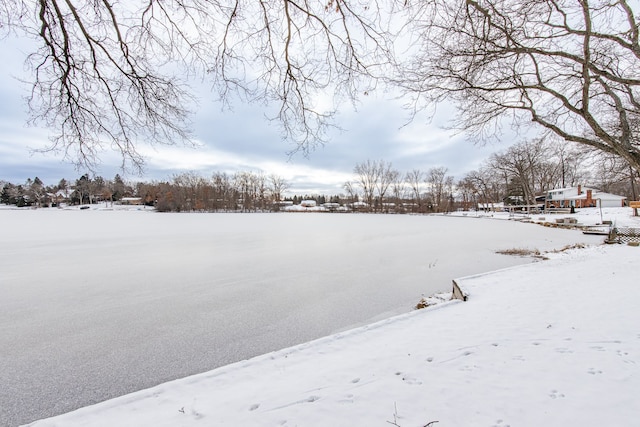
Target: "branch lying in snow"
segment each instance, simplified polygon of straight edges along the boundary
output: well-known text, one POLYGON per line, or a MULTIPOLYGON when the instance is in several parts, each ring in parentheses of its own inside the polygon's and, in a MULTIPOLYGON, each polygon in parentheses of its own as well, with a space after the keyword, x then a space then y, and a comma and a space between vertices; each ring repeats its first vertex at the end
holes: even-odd
MULTIPOLYGON (((398 415, 397 410, 397 403, 394 402, 394 415, 393 413, 394 420, 393 422, 389 421, 386 422, 397 427, 401 427, 397 422, 398 415)), ((425 427, 429 427, 434 425, 434 424, 440 422, 438 421, 432 421, 422 426, 425 427)))

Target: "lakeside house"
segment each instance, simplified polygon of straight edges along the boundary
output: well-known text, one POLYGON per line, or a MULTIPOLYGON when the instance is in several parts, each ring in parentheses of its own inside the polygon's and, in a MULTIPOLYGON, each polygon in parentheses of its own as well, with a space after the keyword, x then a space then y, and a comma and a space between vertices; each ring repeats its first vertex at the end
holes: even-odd
POLYGON ((545 208, 568 208, 573 207, 577 208, 596 207, 621 207, 625 206, 626 197, 599 191, 599 190, 592 188, 579 185, 576 187, 572 187, 549 190, 546 195, 545 208))
POLYGON ((120 201, 121 206, 122 205, 142 205, 143 203, 142 198, 138 197, 123 197, 120 201))

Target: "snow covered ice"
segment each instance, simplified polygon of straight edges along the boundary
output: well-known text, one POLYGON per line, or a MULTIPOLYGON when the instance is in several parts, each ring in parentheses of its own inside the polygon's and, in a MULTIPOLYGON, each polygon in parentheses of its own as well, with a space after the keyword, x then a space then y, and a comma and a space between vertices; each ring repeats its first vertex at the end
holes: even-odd
MULTIPOLYGON (((195 359, 195 372, 205 371, 197 362, 211 355, 212 341, 231 345, 238 360, 261 353, 267 354, 158 386, 33 424, 37 426, 96 425, 387 425, 388 420, 402 426, 422 425, 437 419, 440 425, 598 425, 622 425, 640 410, 633 402, 633 390, 640 389, 636 361, 640 337, 633 329, 638 319, 633 306, 633 276, 638 257, 637 247, 599 247, 551 255, 554 259, 459 281, 471 295, 468 303, 447 303, 346 331, 349 327, 394 314, 406 313, 421 294, 450 289, 450 279, 527 261, 494 254, 494 250, 526 246, 544 251, 580 241, 596 243, 602 238, 524 224, 486 219, 360 215, 241 215, 221 225, 216 234, 229 247, 235 233, 243 244, 244 264, 233 264, 237 257, 221 255, 226 266, 254 270, 254 275, 227 274, 216 283, 216 269, 196 268, 208 259, 186 249, 194 244, 211 257, 207 227, 214 228, 217 215, 160 215, 137 212, 60 212, 58 222, 71 215, 106 215, 94 224, 104 225, 89 240, 70 234, 78 252, 49 230, 37 239, 27 239, 22 251, 1 250, 24 267, 39 249, 53 259, 38 276, 51 277, 51 269, 69 271, 50 291, 44 292, 44 281, 21 279, 17 267, 7 284, 9 298, 3 302, 2 330, 26 332, 36 317, 39 326, 51 322, 56 335, 43 340, 45 331, 21 338, 21 351, 6 352, 8 341, 2 343, 4 361, 14 362, 26 372, 23 380, 9 376, 11 387, 30 386, 20 398, 21 405, 38 405, 29 395, 48 370, 57 376, 49 387, 62 395, 75 377, 83 395, 109 388, 116 394, 123 377, 105 380, 123 367, 132 383, 156 374, 195 359), (288 222, 277 240, 287 242, 270 252, 262 217, 288 222), (160 241, 178 244, 180 274, 166 278, 172 269, 156 260, 168 250, 160 241), (218 337, 204 304, 220 299, 228 303, 214 308, 226 329, 236 327, 227 339, 218 337), (79 257, 85 251, 105 253, 106 259, 87 257, 88 265, 66 264, 64 268, 52 265, 79 257), (105 278, 94 272, 98 265, 112 266, 129 259, 125 273, 111 268, 105 278), (244 234, 230 225, 240 217, 251 217, 244 234), (343 332, 271 353, 267 352, 338 331, 343 332), (97 347, 89 339, 95 330, 105 334, 97 347), (58 336, 69 338, 72 348, 59 349, 58 336), (227 291, 218 296, 208 292, 214 282, 227 291), (242 354, 243 348, 255 342, 254 354, 242 354), (189 218, 188 227, 176 230, 182 218, 189 218), (234 290, 241 285, 247 288, 234 300, 234 290), (305 253, 313 263, 297 265, 305 253), (317 290, 324 283, 339 280, 338 284, 317 290), (69 309, 59 320, 51 313, 69 309), (444 228, 445 242, 434 239, 444 228), (73 322, 83 310, 91 314, 73 322), (155 236, 140 244, 140 235, 155 236), (275 304, 277 313, 262 310, 275 304), (339 227, 333 221, 354 221, 339 227), (54 250, 54 240, 65 250, 54 250), (147 215, 141 223, 131 219, 147 215), (176 290, 170 284, 181 278, 176 290), (280 292, 271 295, 264 286, 280 292), (145 262, 158 268, 150 272, 145 262), (302 290, 290 284, 306 284, 302 290), (39 366, 53 358, 51 366, 39 366)), ((203 365, 230 363, 209 359, 203 365)))

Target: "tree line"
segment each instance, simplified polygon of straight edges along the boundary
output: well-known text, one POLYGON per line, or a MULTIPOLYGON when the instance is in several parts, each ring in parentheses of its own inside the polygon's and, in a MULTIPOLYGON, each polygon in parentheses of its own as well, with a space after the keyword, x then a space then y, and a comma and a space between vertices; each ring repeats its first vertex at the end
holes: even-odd
POLYGON ((234 212, 278 211, 289 204, 298 204, 303 200, 313 200, 319 205, 326 204, 348 206, 354 210, 372 212, 402 212, 425 213, 475 209, 479 206, 502 202, 508 205, 537 205, 536 198, 551 189, 589 185, 604 191, 626 196, 630 200, 638 200, 638 173, 619 157, 576 146, 560 145, 544 138, 520 141, 504 150, 493 153, 479 167, 456 180, 443 165, 424 170, 400 171, 384 160, 367 160, 356 164, 353 170, 353 178, 343 184, 344 193, 332 195, 288 195, 291 185, 287 180, 279 175, 250 171, 241 171, 233 173, 215 172, 208 177, 192 172, 177 174, 168 180, 127 184, 118 174, 111 180, 84 174, 73 183, 61 178, 57 185, 45 186, 39 178, 29 179, 23 184, 1 182, 0 203, 19 206, 54 206, 61 203, 80 204, 119 202, 126 197, 136 197, 142 203, 163 212, 215 211, 234 212))
POLYGON ((638 200, 638 183, 640 175, 627 161, 619 156, 590 148, 578 144, 570 145, 559 144, 552 140, 539 138, 519 142, 502 151, 494 153, 480 165, 479 169, 468 172, 457 184, 458 196, 463 206, 500 201, 513 205, 536 205, 536 197, 552 189, 590 185, 602 191, 625 196, 630 200, 638 200))
POLYGON ((346 182, 344 188, 347 200, 362 200, 368 209, 375 211, 447 212, 459 209, 463 210, 476 209, 480 206, 501 203, 513 206, 538 205, 537 198, 552 189, 589 185, 603 191, 625 196, 630 200, 637 200, 640 175, 623 158, 577 145, 571 146, 558 144, 551 140, 539 138, 519 142, 504 150, 493 153, 478 169, 468 172, 457 180, 449 174, 446 167, 433 167, 425 171, 418 169, 402 172, 393 168, 391 163, 383 160, 373 161, 369 160, 357 164, 354 169, 354 179, 346 182))
POLYGON ((100 176, 92 177, 88 174, 84 174, 72 184, 64 178, 54 185, 45 185, 38 177, 27 179, 23 185, 0 181, 1 188, 0 193, 0 203, 19 207, 32 206, 39 207, 56 206, 63 202, 71 204, 88 204, 100 201, 119 201, 126 197, 134 196, 135 190, 131 185, 125 183, 119 174, 116 174, 113 180, 106 180, 100 176))
POLYGON ((62 203, 75 205, 90 204, 101 202, 110 203, 122 201, 126 197, 135 198, 142 204, 155 207, 161 212, 204 211, 257 211, 277 209, 289 187, 289 183, 283 178, 274 174, 267 175, 260 172, 243 171, 230 174, 215 171, 209 179, 194 172, 187 172, 175 175, 167 181, 139 182, 128 184, 117 173, 113 180, 107 180, 100 176, 92 177, 88 174, 83 175, 72 183, 62 178, 57 185, 45 186, 39 178, 29 179, 22 185, 3 181, 0 195, 0 203, 21 207, 28 206, 42 207, 58 205, 62 203))

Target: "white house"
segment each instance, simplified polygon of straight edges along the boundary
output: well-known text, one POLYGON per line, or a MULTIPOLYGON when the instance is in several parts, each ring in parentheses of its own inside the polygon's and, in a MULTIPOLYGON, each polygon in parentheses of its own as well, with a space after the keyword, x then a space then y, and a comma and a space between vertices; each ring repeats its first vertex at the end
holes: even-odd
POLYGON ((626 197, 603 192, 593 188, 579 186, 549 190, 546 195, 545 204, 545 208, 567 208, 572 206, 577 208, 596 207, 622 207, 625 203, 626 197))

